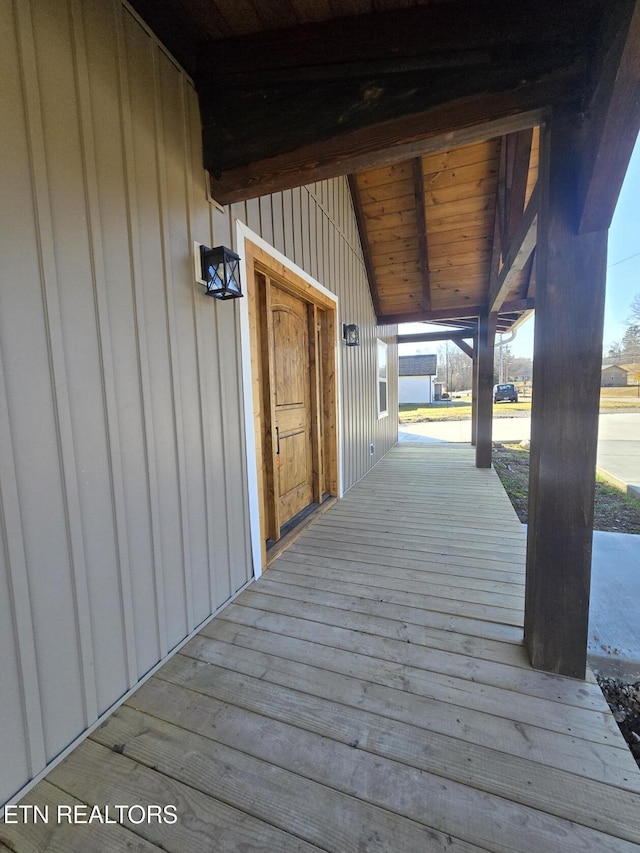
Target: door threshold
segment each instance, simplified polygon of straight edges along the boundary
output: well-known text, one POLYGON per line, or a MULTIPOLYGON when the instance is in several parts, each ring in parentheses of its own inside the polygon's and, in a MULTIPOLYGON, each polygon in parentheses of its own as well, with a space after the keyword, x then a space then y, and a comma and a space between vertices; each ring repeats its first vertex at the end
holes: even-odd
POLYGON ((278 540, 273 542, 271 545, 267 544, 267 558, 266 563, 267 567, 274 561, 296 541, 314 522, 334 505, 338 501, 337 497, 329 496, 321 504, 317 505, 310 511, 303 511, 303 518, 284 535, 278 540))

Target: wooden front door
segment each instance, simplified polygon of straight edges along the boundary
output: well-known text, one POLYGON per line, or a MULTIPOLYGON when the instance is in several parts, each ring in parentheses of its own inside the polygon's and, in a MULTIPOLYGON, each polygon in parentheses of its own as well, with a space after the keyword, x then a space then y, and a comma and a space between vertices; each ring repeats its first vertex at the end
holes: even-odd
POLYGON ((274 434, 276 455, 274 475, 279 527, 285 524, 313 501, 313 453, 311 388, 310 375, 309 307, 307 303, 283 290, 270 280, 268 301, 269 331, 269 354, 272 389, 272 430, 274 434))
POLYGON ((297 524, 299 513, 339 494, 339 454, 337 360, 337 306, 334 297, 250 241, 245 241, 246 266, 249 271, 247 292, 256 453, 257 497, 259 506, 263 569, 267 566, 267 547, 281 539, 297 524))

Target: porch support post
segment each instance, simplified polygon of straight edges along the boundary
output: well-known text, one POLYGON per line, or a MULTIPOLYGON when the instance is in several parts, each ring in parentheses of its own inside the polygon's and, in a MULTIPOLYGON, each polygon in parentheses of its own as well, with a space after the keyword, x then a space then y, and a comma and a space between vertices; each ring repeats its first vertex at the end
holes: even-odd
POLYGON ((490 468, 492 463, 493 370, 494 364, 494 348, 497 319, 497 314, 485 314, 479 317, 478 325, 477 350, 476 455, 476 468, 490 468))
POLYGON ((607 231, 578 235, 577 165, 583 126, 579 115, 555 115, 542 130, 540 172, 541 203, 537 255, 536 319, 534 342, 534 385, 532 411, 525 617, 525 642, 533 667, 581 679, 585 678, 592 541, 592 531, 603 329, 607 231))
POLYGON ((478 352, 478 335, 474 336, 472 363, 472 387, 471 404, 472 408, 471 419, 471 445, 476 447, 477 441, 477 411, 478 389, 477 364, 478 360, 477 356, 478 352))

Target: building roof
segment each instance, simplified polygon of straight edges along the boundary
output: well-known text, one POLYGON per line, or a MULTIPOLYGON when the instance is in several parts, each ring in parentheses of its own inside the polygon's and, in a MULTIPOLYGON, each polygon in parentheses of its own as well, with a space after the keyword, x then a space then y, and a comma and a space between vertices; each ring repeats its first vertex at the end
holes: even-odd
POLYGON ((437 372, 437 356, 434 354, 425 354, 421 355, 399 356, 399 376, 416 376, 435 375, 437 372))
POLYGON ((627 373, 640 373, 640 363, 626 363, 628 364, 613 365, 609 365, 602 368, 603 372, 612 368, 621 370, 627 373))

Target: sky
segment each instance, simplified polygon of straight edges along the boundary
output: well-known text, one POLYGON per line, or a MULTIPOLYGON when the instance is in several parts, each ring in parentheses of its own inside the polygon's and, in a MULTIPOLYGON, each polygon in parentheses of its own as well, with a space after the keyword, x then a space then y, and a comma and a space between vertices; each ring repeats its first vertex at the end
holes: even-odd
MULTIPOLYGON (((638 137, 622 188, 609 232, 604 335, 604 353, 606 354, 611 343, 620 340, 625 330, 632 300, 640 291, 640 137, 638 137)), ((517 357, 532 357, 534 320, 530 318, 517 330, 516 337, 511 344, 511 352, 517 357)), ((427 331, 426 324, 407 324, 401 327, 401 333, 427 331)), ((409 345, 401 345, 400 355, 416 351, 409 345)), ((437 352, 438 344, 432 346, 424 345, 422 351, 437 352)))

